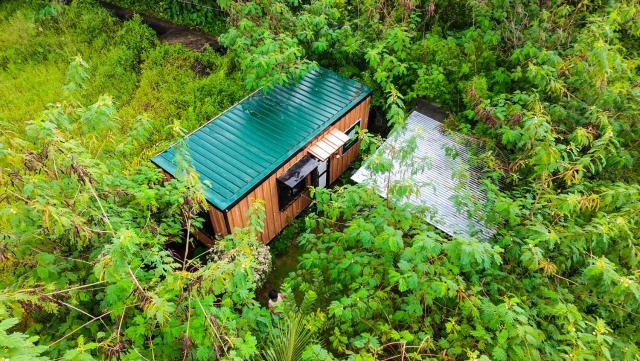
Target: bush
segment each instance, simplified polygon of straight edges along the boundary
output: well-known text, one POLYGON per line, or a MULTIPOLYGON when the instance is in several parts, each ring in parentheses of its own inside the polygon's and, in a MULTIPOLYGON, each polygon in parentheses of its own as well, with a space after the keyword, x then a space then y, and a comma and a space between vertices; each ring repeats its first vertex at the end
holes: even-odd
POLYGON ((200 0, 196 2, 186 2, 167 0, 110 0, 110 2, 128 9, 171 21, 175 23, 189 27, 194 27, 215 35, 220 35, 226 31, 226 17, 215 0, 200 0))
POLYGON ((135 164, 140 164, 175 140, 173 132, 174 125, 190 131, 215 116, 242 98, 246 93, 230 56, 217 54, 210 50, 203 53, 192 52, 179 45, 159 44, 154 32, 137 17, 122 24, 93 2, 80 0, 70 6, 48 5, 44 6, 38 3, 7 2, 0 5, 0 29, 0 121, 19 135, 24 131, 23 123, 37 116, 47 105, 62 98, 66 71, 71 58, 80 55, 89 66, 84 88, 73 93, 73 99, 84 105, 106 93, 111 95, 118 106, 115 122, 120 131, 113 133, 112 141, 99 145, 103 155, 107 155, 116 149, 127 148, 127 160, 135 164), (145 119, 145 128, 155 129, 144 137, 137 137, 135 144, 124 147, 120 143, 129 142, 129 134, 138 132, 141 119, 145 119), (197 73, 192 69, 197 61, 204 70, 197 73))
POLYGON ((273 256, 278 257, 287 254, 290 249, 294 244, 299 236, 305 231, 304 214, 291 220, 291 222, 284 228, 280 234, 269 243, 269 247, 273 256))

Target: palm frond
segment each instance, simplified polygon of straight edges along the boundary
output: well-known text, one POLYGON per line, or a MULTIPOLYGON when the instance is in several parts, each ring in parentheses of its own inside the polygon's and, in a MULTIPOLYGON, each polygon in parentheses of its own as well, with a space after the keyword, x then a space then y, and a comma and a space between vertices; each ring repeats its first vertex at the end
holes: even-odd
POLYGON ((266 345, 262 353, 262 357, 264 361, 300 361, 303 353, 306 348, 314 342, 315 338, 314 332, 310 328, 306 327, 302 315, 297 313, 291 313, 276 322, 276 326, 270 330, 266 345))

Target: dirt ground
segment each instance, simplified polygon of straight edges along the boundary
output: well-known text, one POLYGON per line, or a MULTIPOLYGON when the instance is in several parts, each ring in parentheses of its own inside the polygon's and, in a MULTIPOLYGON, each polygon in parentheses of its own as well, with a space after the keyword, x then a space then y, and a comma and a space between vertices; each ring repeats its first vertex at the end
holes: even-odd
MULTIPOLYGON (((154 17, 142 14, 139 14, 144 22, 155 31, 161 41, 166 43, 175 44, 181 44, 190 49, 201 52, 208 46, 218 52, 224 52, 224 48, 220 44, 214 36, 182 26, 154 17)), ((129 10, 101 1, 100 4, 115 16, 124 21, 131 19, 134 13, 129 10)))

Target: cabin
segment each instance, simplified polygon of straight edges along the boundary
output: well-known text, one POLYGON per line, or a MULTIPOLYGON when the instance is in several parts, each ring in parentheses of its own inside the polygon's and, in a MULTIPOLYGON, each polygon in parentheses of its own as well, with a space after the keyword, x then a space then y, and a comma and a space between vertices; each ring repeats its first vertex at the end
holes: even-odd
POLYGON ((474 164, 472 155, 483 149, 483 144, 473 138, 445 129, 444 125, 432 117, 414 110, 408 117, 405 128, 389 136, 376 152, 382 152, 381 156, 394 154, 390 150, 402 146, 409 137, 415 137, 416 143, 414 157, 428 166, 413 173, 403 168, 407 166, 397 161, 393 162, 390 174, 373 173, 367 166, 367 162, 350 177, 357 183, 364 184, 374 189, 383 197, 387 197, 387 182, 401 182, 409 181, 418 187, 418 194, 407 195, 402 201, 430 209, 425 215, 426 221, 451 237, 475 238, 488 241, 497 231, 490 226, 482 207, 487 203, 487 196, 483 186, 483 176, 480 164, 474 164))
MULTIPOLYGON (((358 153, 357 128, 367 128, 372 90, 367 86, 323 68, 309 72, 298 84, 287 86, 277 86, 269 91, 258 90, 188 135, 184 141, 192 166, 199 176, 209 208, 204 225, 197 235, 204 244, 212 245, 215 239, 230 234, 234 229, 243 227, 248 220, 248 210, 256 199, 264 200, 266 217, 264 231, 259 237, 262 242, 268 243, 295 217, 310 204, 309 186, 328 187, 347 169, 358 153)), ((169 178, 176 175, 176 143, 152 158, 152 162, 161 168, 169 178)))

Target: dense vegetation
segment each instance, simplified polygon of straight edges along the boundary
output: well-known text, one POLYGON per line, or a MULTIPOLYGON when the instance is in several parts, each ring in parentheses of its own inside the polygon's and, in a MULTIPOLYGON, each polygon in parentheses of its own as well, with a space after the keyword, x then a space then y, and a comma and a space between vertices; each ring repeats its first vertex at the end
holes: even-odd
POLYGON ((142 152, 140 159, 147 159, 150 154, 162 150, 172 138, 172 130, 174 126, 190 131, 241 99, 247 92, 242 86, 242 81, 229 56, 221 56, 210 51, 202 53, 191 52, 180 46, 159 43, 153 31, 137 19, 121 24, 105 10, 89 2, 78 1, 72 6, 36 2, 27 3, 15 1, 0 3, 0 18, 5 19, 0 25, 0 120, 9 128, 24 134, 24 122, 34 118, 49 105, 71 100, 64 86, 84 79, 82 87, 73 94, 73 101, 85 105, 95 102, 103 95, 108 95, 104 100, 117 105, 115 127, 109 135, 113 144, 121 143, 124 136, 131 131, 138 116, 144 116, 152 133, 131 153, 142 152), (74 70, 72 75, 80 79, 69 79, 69 70, 74 70), (70 65, 76 56, 82 57, 70 65))
POLYGON ((168 20, 177 24, 201 30, 211 34, 218 35, 224 33, 227 29, 225 14, 215 1, 190 1, 182 0, 178 1, 164 0, 109 0, 108 3, 148 15, 168 20))
MULTIPOLYGON (((638 360, 640 352, 640 166, 640 1, 471 1, 441 0, 355 1, 198 1, 199 5, 222 8, 229 29, 221 38, 229 54, 194 53, 177 46, 158 44, 154 34, 137 19, 120 24, 91 2, 77 1, 69 7, 44 2, 0 4, 0 190, 0 265, 0 356, 15 359, 119 359, 416 360, 439 359, 638 360), (190 259, 167 249, 169 243, 189 244, 203 202, 197 179, 184 158, 182 178, 168 182, 144 159, 256 87, 291 82, 318 63, 374 87, 374 104, 385 111, 390 124, 400 129, 413 102, 420 97, 441 103, 450 111, 446 125, 482 140, 488 149, 479 157, 486 166, 488 202, 482 211, 499 232, 489 241, 445 237, 423 221, 422 210, 394 201, 408 188, 392 184, 390 203, 360 185, 314 192, 315 210, 307 215, 298 270, 286 281, 287 302, 277 323, 253 296, 271 262, 254 236, 261 228, 261 204, 254 205, 252 222, 201 257, 190 259), (212 71, 203 77, 190 70, 196 60, 212 71)), ((374 172, 388 172, 390 161, 383 158, 370 162, 374 172)), ((144 2, 120 2, 150 12, 168 12, 144 2)), ((164 16, 184 23, 186 7, 164 16)), ((206 29, 206 19, 193 9, 194 24, 206 29)), ((400 157, 412 164, 409 143, 400 157)), ((367 148, 377 139, 365 133, 367 148)))

